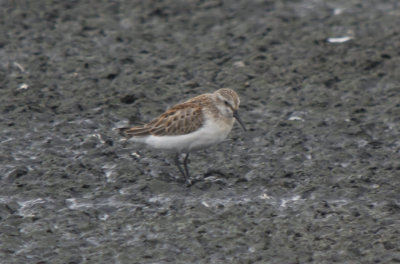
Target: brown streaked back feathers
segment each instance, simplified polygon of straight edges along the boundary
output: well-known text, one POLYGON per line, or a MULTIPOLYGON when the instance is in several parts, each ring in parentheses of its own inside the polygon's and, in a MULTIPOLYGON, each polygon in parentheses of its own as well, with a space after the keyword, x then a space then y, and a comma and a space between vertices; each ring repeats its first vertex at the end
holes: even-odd
POLYGON ((192 132, 196 130, 202 126, 204 119, 202 111, 200 106, 194 98, 184 103, 180 104, 173 107, 149 123, 144 125, 130 128, 121 128, 120 131, 121 134, 127 137, 140 137, 152 135, 157 136, 173 136, 187 134, 192 132))

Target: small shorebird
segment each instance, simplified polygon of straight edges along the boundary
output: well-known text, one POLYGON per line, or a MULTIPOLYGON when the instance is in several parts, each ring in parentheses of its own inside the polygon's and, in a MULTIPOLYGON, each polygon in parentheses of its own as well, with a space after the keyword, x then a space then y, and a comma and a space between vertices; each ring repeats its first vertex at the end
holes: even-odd
POLYGON ((190 151, 210 147, 224 140, 231 130, 236 119, 245 131, 246 129, 238 114, 238 109, 240 102, 239 98, 236 92, 227 88, 217 90, 213 93, 208 93, 197 96, 174 106, 150 122, 142 126, 137 126, 129 128, 120 128, 120 133, 124 136, 136 142, 144 143, 154 148, 172 151, 176 153, 175 159, 175 163, 181 173, 185 178, 188 185, 192 184, 191 183, 189 171, 187 164, 190 151), (181 153, 185 154, 183 162, 184 171, 178 158, 181 153))

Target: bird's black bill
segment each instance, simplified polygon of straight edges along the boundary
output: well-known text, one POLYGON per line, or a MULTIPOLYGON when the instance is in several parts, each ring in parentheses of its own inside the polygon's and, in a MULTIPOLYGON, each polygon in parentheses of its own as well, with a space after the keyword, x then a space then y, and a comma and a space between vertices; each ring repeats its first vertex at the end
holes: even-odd
POLYGON ((245 131, 247 131, 246 127, 245 127, 243 122, 242 122, 238 113, 238 111, 234 111, 233 114, 234 117, 242 127, 244 130, 245 131))

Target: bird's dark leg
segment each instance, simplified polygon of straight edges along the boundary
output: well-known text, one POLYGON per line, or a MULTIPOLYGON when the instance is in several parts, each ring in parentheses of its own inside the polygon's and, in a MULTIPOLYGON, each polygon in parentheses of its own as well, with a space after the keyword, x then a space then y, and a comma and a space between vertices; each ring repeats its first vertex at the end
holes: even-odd
POLYGON ((187 167, 186 163, 187 161, 188 153, 186 156, 184 162, 184 167, 186 172, 188 173, 186 175, 184 171, 184 170, 183 170, 179 160, 179 153, 177 153, 175 157, 175 163, 178 168, 180 172, 185 178, 187 184, 190 185, 192 184, 190 179, 189 176, 187 167))
POLYGON ((180 164, 179 157, 179 153, 177 153, 175 157, 175 164, 178 168, 181 174, 186 178, 186 176, 180 164))
POLYGON ((189 151, 186 155, 186 157, 184 159, 184 163, 183 163, 185 171, 187 178, 188 179, 190 180, 190 176, 189 171, 187 165, 188 160, 189 156, 189 151))

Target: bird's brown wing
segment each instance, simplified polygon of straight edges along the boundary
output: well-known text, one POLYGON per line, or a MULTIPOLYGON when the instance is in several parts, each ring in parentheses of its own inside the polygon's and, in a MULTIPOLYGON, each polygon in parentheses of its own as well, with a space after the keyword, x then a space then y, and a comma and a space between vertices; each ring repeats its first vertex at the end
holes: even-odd
POLYGON ((122 134, 128 137, 138 137, 151 135, 158 136, 170 136, 187 134, 192 132, 196 130, 202 126, 204 121, 203 113, 200 106, 198 104, 187 102, 175 106, 170 109, 149 123, 143 126, 134 127, 125 129, 126 128, 120 129, 122 134))

